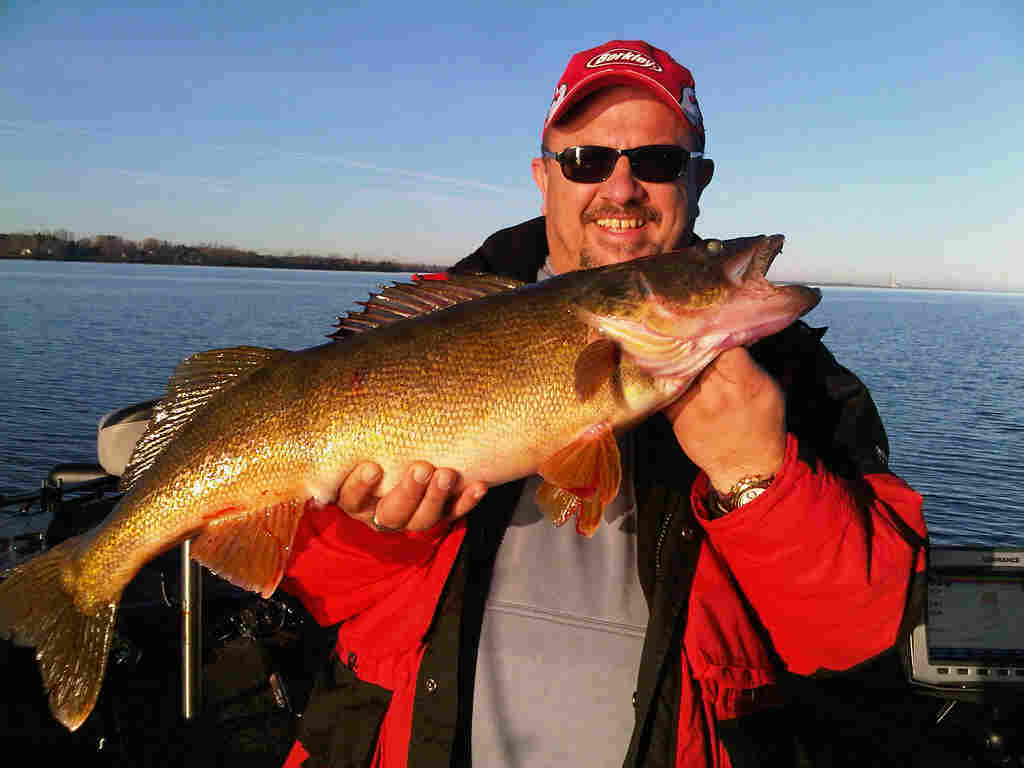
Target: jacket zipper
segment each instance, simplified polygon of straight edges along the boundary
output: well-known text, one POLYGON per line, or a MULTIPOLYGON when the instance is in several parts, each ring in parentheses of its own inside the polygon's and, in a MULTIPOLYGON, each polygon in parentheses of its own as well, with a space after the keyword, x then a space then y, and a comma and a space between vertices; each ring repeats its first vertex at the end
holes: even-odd
POLYGON ((669 509, 665 515, 658 537, 656 546, 655 561, 656 566, 655 575, 656 580, 660 579, 662 575, 662 563, 661 559, 664 543, 668 533, 669 528, 674 516, 674 510, 669 509))

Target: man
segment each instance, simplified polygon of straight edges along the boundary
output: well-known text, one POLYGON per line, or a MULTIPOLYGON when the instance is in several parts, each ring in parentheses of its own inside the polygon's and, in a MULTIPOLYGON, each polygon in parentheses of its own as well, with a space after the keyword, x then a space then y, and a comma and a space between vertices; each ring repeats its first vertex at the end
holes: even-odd
MULTIPOLYGON (((533 480, 489 489, 462 482, 455 470, 416 462, 396 489, 377 499, 378 468, 368 464, 349 475, 339 493, 339 505, 349 516, 319 512, 302 522, 286 584, 324 625, 341 622, 334 656, 314 692, 289 764, 390 766, 601 764, 705 766, 793 765, 792 741, 780 724, 782 675, 846 669, 886 652, 898 640, 914 573, 923 569, 924 526, 920 497, 886 469, 887 439, 867 390, 820 344, 820 334, 800 323, 752 347, 723 353, 681 399, 620 440, 626 478, 597 535, 590 541, 543 523, 532 500, 533 480)), ((558 85, 542 131, 542 155, 531 163, 545 216, 495 234, 454 269, 496 272, 527 280, 659 253, 690 244, 701 192, 711 179, 714 165, 703 157, 704 130, 691 75, 665 52, 639 41, 613 41, 573 56, 558 85)))

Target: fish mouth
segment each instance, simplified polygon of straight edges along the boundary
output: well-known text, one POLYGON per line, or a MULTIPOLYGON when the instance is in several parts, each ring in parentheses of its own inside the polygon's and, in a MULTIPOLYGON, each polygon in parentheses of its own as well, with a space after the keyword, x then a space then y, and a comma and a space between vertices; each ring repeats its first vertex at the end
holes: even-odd
POLYGON ((728 241, 712 240, 704 241, 705 248, 713 252, 718 252, 722 261, 727 279, 735 286, 742 287, 746 281, 765 278, 770 267, 774 260, 782 250, 785 239, 781 234, 767 236, 763 235, 733 239, 728 241))
POLYGON ((787 286, 781 290, 796 294, 790 299, 791 307, 759 322, 728 334, 720 343, 719 347, 721 351, 735 346, 747 346, 765 337, 770 336, 786 328, 817 305, 822 297, 820 289, 803 286, 787 286))
POLYGON ((782 234, 741 238, 726 241, 723 268, 727 280, 747 299, 739 304, 736 314, 729 318, 728 309, 719 322, 723 325, 733 327, 721 341, 721 351, 736 346, 748 346, 760 339, 783 330, 818 304, 821 298, 821 290, 801 285, 777 285, 768 280, 766 275, 776 256, 781 252, 785 239, 782 234))

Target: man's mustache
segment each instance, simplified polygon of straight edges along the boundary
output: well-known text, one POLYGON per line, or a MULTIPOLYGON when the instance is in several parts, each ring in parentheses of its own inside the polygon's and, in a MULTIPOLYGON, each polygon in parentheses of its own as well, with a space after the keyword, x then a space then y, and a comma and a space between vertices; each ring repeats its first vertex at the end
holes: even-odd
POLYGON ((584 212, 582 219, 583 223, 592 223, 605 218, 633 218, 640 219, 646 222, 659 222, 661 218, 660 212, 654 208, 646 206, 606 206, 584 212))

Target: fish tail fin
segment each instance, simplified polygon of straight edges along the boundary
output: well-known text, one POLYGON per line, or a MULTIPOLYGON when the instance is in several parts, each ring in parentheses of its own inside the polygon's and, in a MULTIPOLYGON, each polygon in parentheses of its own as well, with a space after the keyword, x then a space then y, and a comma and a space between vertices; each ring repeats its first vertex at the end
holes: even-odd
POLYGON ((18 645, 34 646, 53 715, 72 732, 85 721, 95 706, 106 669, 117 606, 117 601, 100 605, 89 613, 79 607, 66 587, 64 575, 68 573, 71 559, 76 551, 76 539, 70 539, 17 568, 0 585, 0 634, 18 645))

